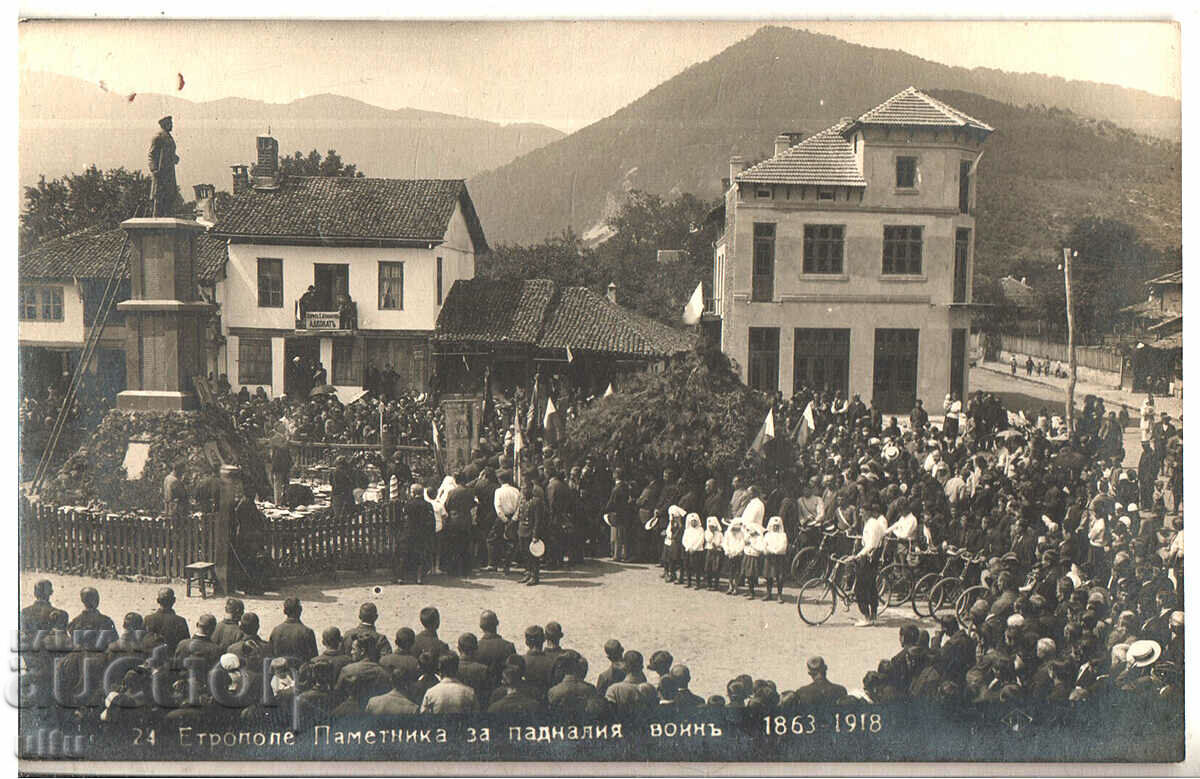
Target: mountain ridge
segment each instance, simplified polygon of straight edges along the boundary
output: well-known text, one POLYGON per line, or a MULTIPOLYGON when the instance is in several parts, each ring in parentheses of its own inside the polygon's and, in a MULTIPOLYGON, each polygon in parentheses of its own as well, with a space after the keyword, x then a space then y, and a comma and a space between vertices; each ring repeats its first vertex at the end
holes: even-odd
MULTIPOLYGON (((968 71, 934 63, 905 53, 850 44, 830 36, 776 27, 766 27, 708 60, 693 65, 602 120, 470 180, 472 195, 493 243, 537 241, 569 228, 583 234, 601 221, 606 203, 632 187, 662 195, 688 191, 705 200, 718 197, 729 157, 737 153, 751 160, 769 156, 776 133, 798 129, 812 135, 846 116, 857 116, 911 85, 938 93, 959 80, 945 74, 968 71)), ((1069 109, 1032 100, 1020 106, 982 94, 982 110, 1002 114, 1000 123, 949 99, 949 104, 997 127, 998 137, 1020 125, 1026 148, 990 141, 989 148, 1003 147, 1006 153, 985 152, 981 176, 1023 156, 1041 157, 1040 147, 1062 145, 1055 134, 1075 131, 1086 149, 1064 148, 1065 160, 1042 160, 1054 174, 1033 171, 1017 182, 1028 202, 1022 208, 1045 201, 1045 193, 1038 193, 1039 179, 1072 178, 1076 183, 1113 178, 1101 170, 1113 158, 1089 152, 1103 147, 1107 153, 1141 158, 1148 149, 1156 171, 1167 168, 1167 191, 1179 189, 1179 143, 1137 135, 1107 117, 1091 118, 1069 109), (1077 168, 1062 169, 1067 160, 1077 168)), ((1153 198, 1167 213, 1148 216, 1143 226, 1158 227, 1157 244, 1180 243, 1176 210, 1159 186, 1153 198)), ((1119 158, 1111 162, 1127 182, 1136 172, 1119 158)), ((1017 94, 1025 87, 1006 85, 1005 94, 1017 94)), ((1014 225, 1007 212, 998 217, 1003 224, 1014 225)), ((1033 77, 1037 83, 1050 83, 1055 77, 1033 77)), ((1142 93, 1152 101, 1172 101, 1142 93)), ((1003 208, 1016 210, 1019 203, 1011 202, 1003 208)), ((1119 212, 1113 200, 1105 209, 1119 212)), ((1033 246, 1041 252, 1047 239, 1033 246)), ((1074 213, 1080 209, 1050 209, 1074 213)), ((1111 87, 1122 94, 1134 91, 1111 87)))
POLYGON ((233 96, 195 103, 180 96, 151 93, 134 95, 133 99, 96 84, 53 73, 22 72, 19 90, 19 185, 30 186, 42 175, 53 178, 88 167, 144 169, 149 140, 157 130, 156 120, 164 114, 174 115, 181 161, 176 174, 186 197, 192 184, 212 183, 228 191, 231 164, 250 163, 255 155, 254 137, 270 129, 280 144, 281 154, 333 149, 369 176, 401 178, 464 178, 505 163, 526 152, 564 136, 559 130, 533 123, 506 124, 410 108, 386 109, 357 99, 325 92, 281 104, 233 96))

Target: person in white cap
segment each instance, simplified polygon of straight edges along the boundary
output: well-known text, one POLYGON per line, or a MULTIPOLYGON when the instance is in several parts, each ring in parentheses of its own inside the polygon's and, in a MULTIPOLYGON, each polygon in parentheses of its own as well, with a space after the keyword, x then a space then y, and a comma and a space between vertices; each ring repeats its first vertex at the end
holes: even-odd
POLYGON ((699 514, 693 512, 686 516, 686 522, 681 539, 682 550, 685 559, 684 566, 684 574, 686 587, 701 587, 703 578, 705 550, 704 531, 699 514))
POLYGON ((740 518, 734 518, 723 535, 723 556, 726 574, 730 580, 726 594, 737 595, 742 577, 742 560, 745 544, 742 522, 740 518))
POLYGON ((718 588, 724 558, 722 526, 720 520, 717 516, 708 516, 704 537, 705 551, 705 583, 710 591, 718 588))

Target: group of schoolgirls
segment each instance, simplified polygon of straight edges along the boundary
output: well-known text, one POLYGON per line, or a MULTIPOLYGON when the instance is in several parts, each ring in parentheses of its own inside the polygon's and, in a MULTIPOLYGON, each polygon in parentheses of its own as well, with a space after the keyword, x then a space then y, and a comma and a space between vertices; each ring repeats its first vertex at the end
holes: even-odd
POLYGON ((771 517, 764 528, 761 515, 748 512, 729 521, 711 515, 703 526, 700 514, 687 512, 676 504, 668 508, 666 526, 663 530, 662 564, 666 581, 697 589, 719 590, 723 576, 728 580, 726 595, 740 595, 743 583, 747 586, 746 598, 755 598, 759 578, 765 579, 766 592, 763 600, 783 602, 783 581, 789 570, 787 556, 788 540, 781 517, 771 517))

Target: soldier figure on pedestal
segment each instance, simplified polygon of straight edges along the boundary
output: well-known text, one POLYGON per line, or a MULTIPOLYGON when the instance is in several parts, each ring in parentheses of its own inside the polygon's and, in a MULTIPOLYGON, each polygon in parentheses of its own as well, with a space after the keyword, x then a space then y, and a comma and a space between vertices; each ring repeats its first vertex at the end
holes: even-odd
POLYGON ((151 175, 151 217, 163 217, 170 216, 177 189, 175 166, 179 161, 176 151, 176 145, 171 133, 173 126, 172 116, 166 116, 159 120, 160 131, 152 140, 149 152, 149 168, 151 175))

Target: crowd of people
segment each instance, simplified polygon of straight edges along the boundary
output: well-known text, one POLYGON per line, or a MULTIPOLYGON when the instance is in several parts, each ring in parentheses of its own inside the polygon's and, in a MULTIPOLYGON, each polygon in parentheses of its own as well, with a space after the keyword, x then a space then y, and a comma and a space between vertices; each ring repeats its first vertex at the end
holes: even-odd
MULTIPOLYGON (((27 395, 21 399, 18 410, 18 425, 21 443, 20 450, 24 467, 34 466, 46 447, 63 404, 65 389, 70 377, 65 374, 61 383, 49 385, 42 396, 27 395)), ((58 457, 64 458, 79 445, 85 435, 96 428, 114 404, 116 393, 85 372, 71 405, 56 453, 58 457)))
POLYGON ((381 442, 380 431, 381 409, 384 444, 431 444, 432 424, 440 424, 440 411, 428 394, 395 389, 385 394, 373 392, 348 405, 341 402, 335 393, 322 393, 311 396, 306 391, 271 398, 261 386, 252 392, 244 386, 237 392, 232 392, 226 376, 215 378, 216 402, 232 415, 239 430, 256 440, 282 434, 292 441, 352 444, 377 444, 381 442))
POLYGON ((101 612, 99 591, 89 587, 80 591, 81 609, 74 618, 52 605, 53 583, 46 579, 35 584, 35 601, 21 612, 21 703, 38 711, 40 721, 56 717, 82 725, 148 726, 157 721, 299 729, 348 717, 483 712, 546 712, 572 717, 618 717, 650 711, 743 708, 756 713, 786 712, 812 704, 869 703, 866 694, 829 681, 826 661, 818 656, 805 659, 794 689, 782 690, 772 681, 739 674, 720 692, 703 697, 690 689, 691 671, 666 649, 638 652, 614 637, 602 644, 607 666, 592 671, 582 653, 565 645, 565 629, 558 621, 529 625, 516 643, 501 636, 498 614, 483 610, 476 631, 459 633, 452 648, 439 634, 442 621, 437 607, 421 608, 415 624, 384 633, 374 601, 359 606, 356 623, 344 629, 328 625, 318 634, 303 622, 303 604, 295 597, 283 601, 281 620, 269 630, 238 598, 228 598, 222 620, 207 612, 189 621, 175 611, 176 599, 171 587, 159 590, 153 611, 127 613, 118 632, 112 619, 101 612))

